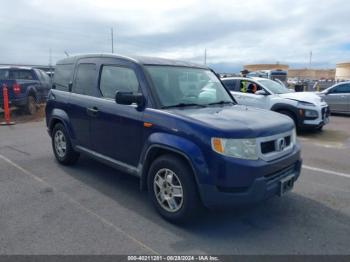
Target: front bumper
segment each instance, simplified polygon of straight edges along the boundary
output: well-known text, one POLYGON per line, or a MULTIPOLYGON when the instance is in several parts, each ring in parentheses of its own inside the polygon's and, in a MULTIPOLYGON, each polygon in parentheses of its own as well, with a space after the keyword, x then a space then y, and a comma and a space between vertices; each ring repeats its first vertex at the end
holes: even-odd
POLYGON ((294 183, 298 178, 301 171, 302 161, 300 157, 300 148, 296 147, 293 153, 281 159, 270 162, 261 163, 255 166, 248 166, 244 169, 241 167, 237 167, 231 166, 230 174, 225 175, 230 177, 225 183, 221 181, 214 184, 199 184, 199 190, 202 201, 205 206, 209 208, 231 207, 257 203, 280 193, 280 181, 284 178, 289 177, 293 177, 294 183), (250 178, 251 182, 248 185, 239 178, 244 177, 250 178), (235 173, 241 171, 242 173, 235 175, 235 173), (231 180, 236 178, 236 181, 231 180))
POLYGON ((298 128, 304 130, 312 129, 316 129, 321 127, 325 125, 329 122, 329 119, 330 111, 328 106, 324 106, 326 107, 322 107, 320 111, 318 113, 318 117, 316 118, 308 118, 303 115, 299 115, 298 128))

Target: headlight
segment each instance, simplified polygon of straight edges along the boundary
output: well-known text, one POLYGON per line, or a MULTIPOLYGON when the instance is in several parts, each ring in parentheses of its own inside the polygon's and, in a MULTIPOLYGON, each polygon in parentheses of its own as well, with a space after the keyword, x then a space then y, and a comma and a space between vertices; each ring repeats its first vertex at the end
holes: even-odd
POLYGON ((211 141, 212 149, 216 152, 223 155, 242 159, 257 160, 258 158, 257 150, 256 139, 232 139, 216 138, 212 138, 211 141))
POLYGON ((318 117, 318 112, 313 110, 304 110, 304 113, 305 117, 318 117))
POLYGON ((315 104, 308 102, 298 101, 298 106, 297 104, 298 107, 307 106, 315 107, 315 104))

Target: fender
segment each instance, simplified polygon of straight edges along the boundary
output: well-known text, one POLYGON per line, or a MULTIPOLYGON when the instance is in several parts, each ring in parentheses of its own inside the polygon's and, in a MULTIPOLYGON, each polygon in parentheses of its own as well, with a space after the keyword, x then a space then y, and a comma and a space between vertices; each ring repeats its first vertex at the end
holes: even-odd
POLYGON ((281 103, 275 103, 271 108, 272 111, 278 111, 283 110, 292 112, 295 116, 299 127, 300 125, 303 121, 302 117, 300 117, 297 107, 289 104, 281 103))
POLYGON ((53 126, 57 121, 58 120, 63 123, 63 124, 68 132, 71 139, 73 144, 76 136, 72 128, 70 127, 72 126, 70 122, 70 120, 67 114, 64 110, 56 108, 54 110, 53 108, 51 115, 50 120, 48 124, 48 129, 51 134, 51 132, 53 128, 53 126))
POLYGON ((189 140, 178 136, 173 134, 161 133, 160 132, 151 134, 146 142, 140 158, 140 164, 139 164, 141 175, 141 189, 145 188, 147 184, 148 169, 151 163, 151 156, 153 151, 160 150, 164 150, 172 152, 180 155, 186 159, 191 167, 197 184, 205 183, 205 180, 208 180, 209 175, 209 171, 203 154, 200 148, 196 144, 189 140))
POLYGON ((26 96, 27 98, 29 94, 32 93, 34 94, 35 98, 35 99, 37 102, 39 98, 38 97, 38 92, 36 87, 32 85, 31 85, 27 87, 26 92, 26 96))

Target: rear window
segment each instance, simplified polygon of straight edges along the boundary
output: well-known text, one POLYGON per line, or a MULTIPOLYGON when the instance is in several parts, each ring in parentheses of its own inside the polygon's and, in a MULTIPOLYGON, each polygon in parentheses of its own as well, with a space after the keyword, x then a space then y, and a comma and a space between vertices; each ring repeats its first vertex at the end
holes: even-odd
POLYGON ((9 78, 9 71, 6 69, 0 69, 0 79, 5 80, 9 78))
POLYGON ((68 91, 68 85, 72 80, 73 71, 74 65, 72 64, 60 64, 56 65, 54 76, 54 83, 55 87, 57 90, 68 91))
POLYGON ((29 80, 37 80, 35 76, 32 71, 33 70, 10 70, 10 73, 9 78, 12 79, 29 80))
POLYGON ((95 90, 96 82, 95 84, 96 78, 96 65, 94 64, 84 63, 80 63, 78 67, 74 83, 72 90, 73 93, 88 95, 94 96, 93 95, 95 94, 95 90))

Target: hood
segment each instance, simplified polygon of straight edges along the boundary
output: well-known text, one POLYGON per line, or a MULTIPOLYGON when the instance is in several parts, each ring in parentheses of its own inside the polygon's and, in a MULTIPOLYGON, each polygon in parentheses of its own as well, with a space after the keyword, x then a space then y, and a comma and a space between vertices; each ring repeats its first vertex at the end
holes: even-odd
POLYGON ((320 104, 322 101, 321 97, 316 94, 317 93, 311 92, 295 92, 291 93, 279 94, 279 96, 283 98, 296 100, 298 101, 307 102, 315 104, 320 104))
POLYGON ((215 130, 223 137, 258 137, 274 135, 280 133, 290 131, 294 126, 293 121, 288 117, 275 112, 241 105, 233 105, 231 106, 212 107, 200 108, 189 108, 173 109, 167 110, 173 114, 182 116, 184 118, 191 120, 215 130))

